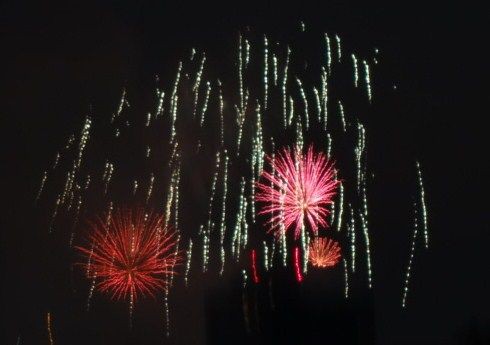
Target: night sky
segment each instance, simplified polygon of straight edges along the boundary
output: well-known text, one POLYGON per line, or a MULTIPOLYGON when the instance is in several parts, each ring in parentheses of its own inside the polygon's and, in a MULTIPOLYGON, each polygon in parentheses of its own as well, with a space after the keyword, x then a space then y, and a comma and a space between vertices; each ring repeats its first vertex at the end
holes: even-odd
MULTIPOLYGON (((236 3, 224 5, 169 5, 161 1, 138 5, 115 1, 50 4, 33 4, 20 1, 5 1, 0 5, 1 101, 3 210, 1 232, 1 344, 49 344, 45 320, 47 311, 52 312, 54 344, 205 344, 312 343, 407 344, 483 344, 490 341, 488 254, 488 219, 481 181, 488 177, 488 153, 481 152, 487 145, 481 140, 488 107, 478 107, 479 94, 475 91, 484 70, 479 68, 486 39, 480 39, 476 8, 458 8, 447 3, 432 6, 425 3, 348 5, 341 1, 324 1, 321 5, 236 3), (359 288, 347 304, 343 299, 343 271, 333 271, 339 283, 325 282, 316 271, 300 289, 290 274, 274 272, 277 309, 271 313, 265 306, 260 315, 260 324, 247 333, 243 323, 241 277, 238 270, 219 278, 217 274, 197 275, 188 290, 183 287, 172 298, 181 302, 171 312, 171 337, 164 338, 162 309, 150 299, 137 308, 132 332, 127 327, 127 305, 98 296, 90 313, 85 311, 88 284, 80 274, 69 273, 75 257, 64 232, 48 233, 44 215, 50 208, 34 208, 34 200, 43 171, 50 165, 55 153, 73 131, 78 131, 87 112, 108 115, 117 104, 123 87, 134 93, 136 109, 154 89, 155 74, 173 84, 177 62, 194 47, 208 53, 211 72, 233 81, 236 43, 239 32, 250 32, 286 42, 297 32, 302 20, 308 31, 338 33, 349 46, 364 52, 377 47, 381 51, 380 84, 374 83, 376 101, 369 115, 370 166, 375 174, 370 205, 375 289, 359 288), (423 168, 430 223, 431 249, 424 251, 420 241, 415 256, 407 308, 401 309, 402 288, 412 232, 411 204, 416 194, 415 160, 419 160, 423 168)), ((267 282, 257 287, 249 287, 247 296, 253 296, 260 305, 268 303, 267 282)), ((192 218, 197 207, 191 201, 184 208, 185 217, 192 218)), ((307 48, 319 43, 307 37, 300 44, 307 48)))

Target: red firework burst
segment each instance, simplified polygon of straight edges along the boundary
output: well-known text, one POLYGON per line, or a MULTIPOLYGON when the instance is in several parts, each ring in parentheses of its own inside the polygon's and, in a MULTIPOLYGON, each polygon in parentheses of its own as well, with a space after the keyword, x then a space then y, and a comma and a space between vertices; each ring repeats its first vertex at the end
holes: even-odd
POLYGON ((341 256, 340 252, 340 248, 337 242, 326 238, 315 238, 311 243, 309 247, 309 254, 308 259, 313 266, 322 268, 331 267, 335 266, 339 261, 341 256))
POLYGON ((311 145, 305 156, 298 148, 292 152, 286 147, 275 159, 267 157, 273 172, 262 171, 263 182, 257 182, 257 188, 256 201, 266 203, 258 214, 270 214, 271 218, 267 221, 271 231, 280 231, 282 224, 285 230, 294 228, 295 238, 299 237, 301 229, 306 220, 312 231, 316 234, 319 227, 328 227, 327 218, 329 211, 327 207, 333 202, 332 200, 336 193, 336 189, 339 183, 335 176, 335 168, 324 153, 315 153, 311 145))
POLYGON ((166 289, 169 277, 175 273, 174 268, 180 261, 180 254, 176 251, 177 239, 175 233, 166 229, 164 217, 153 214, 148 214, 143 211, 132 212, 128 211, 117 211, 105 221, 99 219, 92 224, 91 231, 89 235, 90 247, 76 247, 86 258, 86 263, 81 264, 85 269, 88 278, 98 279, 97 289, 102 292, 111 294, 114 299, 130 298, 131 303, 141 296, 153 296, 157 290, 166 289))

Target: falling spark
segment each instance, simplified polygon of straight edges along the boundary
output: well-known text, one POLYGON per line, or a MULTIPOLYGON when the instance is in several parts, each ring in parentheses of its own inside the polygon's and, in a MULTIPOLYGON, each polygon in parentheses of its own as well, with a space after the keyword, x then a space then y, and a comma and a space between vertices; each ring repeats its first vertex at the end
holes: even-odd
POLYGON ((341 41, 340 37, 336 34, 335 36, 337 45, 338 61, 340 64, 342 55, 341 50, 341 41))
POLYGON ((264 36, 264 74, 263 78, 264 82, 264 110, 268 109, 267 108, 268 92, 268 41, 266 36, 264 36))
POLYGON ((274 86, 277 86, 278 76, 278 64, 277 57, 274 53, 273 58, 273 76, 274 86))
POLYGON ((408 292, 408 287, 411 274, 411 269, 414 257, 415 249, 415 245, 418 233, 418 216, 417 212, 416 203, 414 203, 414 228, 412 240, 411 244, 410 253, 404 284, 402 302, 402 307, 405 308, 406 306, 406 300, 408 292))
POLYGON ((224 108, 224 104, 222 90, 222 84, 220 80, 218 80, 219 98, 219 103, 220 123, 220 143, 221 147, 224 147, 224 116, 223 112, 224 108))
POLYGON ((187 257, 185 273, 184 278, 186 287, 188 284, 188 276, 190 269, 191 265, 192 249, 193 244, 192 239, 189 239, 189 244, 187 252, 187 257))
POLYGON ((425 196, 425 192, 422 175, 420 165, 421 164, 417 161, 416 163, 418 180, 419 185, 420 197, 420 203, 422 207, 422 215, 423 223, 424 235, 425 247, 427 250, 429 245, 428 228, 428 221, 426 203, 425 196))
POLYGON ((354 210, 350 203, 349 205, 350 213, 350 224, 349 224, 351 255, 351 266, 352 272, 355 272, 356 254, 356 242, 355 223, 354 210))
POLYGON ((288 46, 287 51, 286 60, 284 70, 281 91, 282 89, 283 110, 283 114, 284 128, 286 128, 288 124, 287 119, 287 90, 286 88, 287 84, 288 68, 289 62, 290 50, 288 46))
POLYGON ((337 219, 337 232, 340 232, 342 224, 343 207, 344 199, 344 188, 342 183, 340 183, 339 192, 340 197, 339 202, 339 213, 337 219))
POLYGON ((295 274, 297 282, 301 283, 303 279, 303 277, 301 273, 300 265, 299 252, 299 247, 295 247, 294 250, 294 256, 295 274))
POLYGON ((368 229, 367 224, 367 222, 364 217, 362 213, 359 213, 360 218, 361 220, 361 224, 362 226, 365 239, 366 247, 366 256, 368 275, 368 287, 372 289, 372 278, 371 259, 370 242, 368 229))
POLYGON ((208 103, 211 91, 211 85, 209 81, 207 82, 206 83, 206 91, 204 103, 202 110, 201 109, 200 125, 202 128, 205 118, 205 114, 207 110, 208 106, 208 103))
POLYGON ((325 37, 327 50, 327 66, 328 72, 330 75, 331 71, 331 65, 332 61, 331 50, 331 46, 330 39, 327 33, 325 33, 325 37))
POLYGON ((35 197, 35 202, 37 202, 39 200, 44 188, 45 183, 47 179, 47 176, 48 172, 46 171, 45 170, 41 181, 40 187, 37 194, 36 199, 35 197))
POLYGON ((364 68, 365 76, 366 89, 368 97, 369 102, 371 102, 372 96, 371 86, 370 69, 368 64, 366 60, 363 60, 363 64, 364 68))
POLYGON ((303 100, 305 112, 305 119, 306 129, 310 128, 309 127, 309 117, 308 104, 306 96, 303 88, 301 80, 298 78, 296 78, 297 83, 300 90, 301 96, 303 100))
POLYGON ((153 173, 151 173, 150 178, 150 180, 147 192, 146 198, 146 202, 147 204, 152 194, 154 181, 154 177, 153 173))
POLYGON ((52 332, 51 319, 51 314, 49 311, 47 314, 47 324, 48 336, 50 345, 53 345, 54 343, 52 332))
POLYGON ((226 226, 225 219, 226 221, 226 208, 227 190, 228 168, 228 157, 226 149, 224 152, 225 159, 224 163, 223 184, 222 207, 220 226, 220 235, 221 265, 220 274, 221 276, 224 270, 225 258, 224 241, 226 226))
POLYGON ((345 286, 344 293, 346 300, 349 296, 349 284, 348 269, 347 267, 348 265, 345 259, 343 259, 344 275, 345 286))
POLYGON ((358 85, 359 77, 358 65, 358 61, 355 55, 353 54, 351 54, 352 59, 353 63, 354 73, 354 85, 357 89, 358 85))
POLYGON ((339 107, 339 110, 341 118, 343 129, 344 132, 346 132, 346 122, 345 118, 344 109, 341 101, 339 99, 338 103, 339 107))

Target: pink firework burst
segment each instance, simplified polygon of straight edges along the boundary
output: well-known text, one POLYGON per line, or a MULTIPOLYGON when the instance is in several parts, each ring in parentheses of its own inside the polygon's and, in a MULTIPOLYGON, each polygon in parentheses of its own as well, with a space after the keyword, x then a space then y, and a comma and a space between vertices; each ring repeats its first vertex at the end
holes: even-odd
POLYGON ((133 212, 126 210, 124 211, 117 211, 105 221, 99 219, 91 225, 91 231, 89 235, 90 245, 86 247, 75 247, 86 257, 86 263, 82 263, 88 278, 95 279, 99 282, 96 287, 99 291, 111 294, 112 298, 119 299, 128 298, 132 304, 139 296, 154 296, 156 291, 167 288, 168 277, 175 273, 174 268, 181 261, 180 254, 176 251, 177 239, 175 233, 166 228, 164 217, 142 211, 133 212))
POLYGON ((305 155, 298 148, 293 151, 286 148, 274 158, 267 157, 272 169, 272 173, 266 171, 262 172, 263 181, 257 183, 256 201, 265 203, 258 214, 271 214, 269 221, 268 219, 269 230, 279 234, 283 225, 285 231, 294 227, 295 238, 299 237, 303 224, 308 223, 312 231, 316 234, 319 227, 328 227, 327 218, 329 213, 328 207, 333 201, 339 181, 335 178, 335 168, 324 153, 315 153, 311 145, 305 155))
POLYGON ((322 268, 331 267, 335 266, 339 261, 341 256, 340 252, 340 248, 337 242, 334 241, 327 238, 315 238, 311 243, 309 247, 308 256, 308 260, 313 266, 322 268))

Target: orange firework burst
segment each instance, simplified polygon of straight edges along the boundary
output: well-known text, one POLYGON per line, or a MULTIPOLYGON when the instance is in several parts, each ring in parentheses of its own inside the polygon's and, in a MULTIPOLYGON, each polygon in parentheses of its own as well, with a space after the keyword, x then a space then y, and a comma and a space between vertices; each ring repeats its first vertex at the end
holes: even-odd
POLYGON ((131 303, 140 296, 154 296, 156 291, 166 289, 169 277, 175 273, 174 268, 180 261, 180 255, 177 249, 177 236, 165 226, 164 217, 142 211, 133 212, 124 210, 115 212, 105 220, 99 219, 91 224, 91 231, 89 235, 90 245, 86 247, 76 247, 86 258, 86 263, 81 264, 85 269, 87 277, 99 281, 96 286, 99 291, 110 294, 115 299, 129 298, 131 303))
POLYGON ((312 242, 309 247, 309 261, 313 266, 322 268, 331 267, 335 266, 339 261, 341 256, 340 252, 340 248, 337 242, 327 238, 315 238, 312 242))

